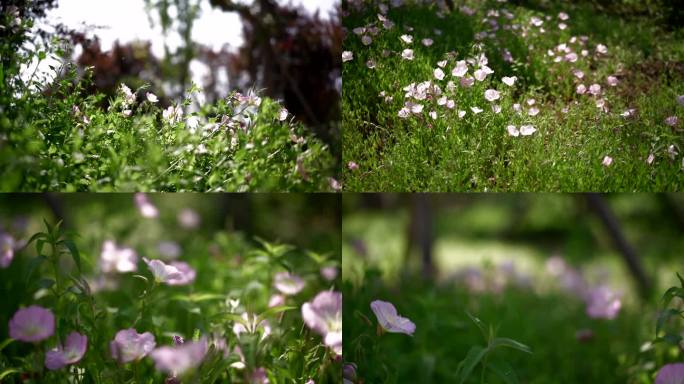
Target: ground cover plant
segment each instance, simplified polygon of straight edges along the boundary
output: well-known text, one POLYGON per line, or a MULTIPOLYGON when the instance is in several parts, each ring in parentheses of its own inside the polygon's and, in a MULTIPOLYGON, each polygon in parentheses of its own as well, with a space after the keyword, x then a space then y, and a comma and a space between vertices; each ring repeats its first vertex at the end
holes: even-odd
POLYGON ((650 293, 642 293, 598 220, 571 196, 432 196, 433 220, 433 273, 421 272, 423 243, 411 241, 412 222, 418 217, 404 208, 414 197, 387 195, 374 199, 348 195, 344 197, 343 248, 343 313, 344 375, 349 383, 404 383, 427 382, 471 383, 677 383, 684 379, 684 324, 682 320, 681 241, 676 217, 667 214, 654 196, 616 196, 608 201, 631 244, 637 249, 644 267, 653 278, 650 293))
POLYGON ((124 70, 81 68, 71 61, 75 45, 68 37, 54 32, 41 38, 33 29, 36 17, 28 12, 32 5, 21 7, 3 5, 1 18, 0 69, 0 190, 8 191, 331 191, 339 188, 335 173, 335 161, 329 145, 323 142, 279 103, 263 95, 263 89, 236 91, 213 102, 197 103, 201 88, 194 85, 177 98, 164 97, 154 89, 173 88, 173 83, 145 80, 144 76, 116 78, 115 93, 107 94, 97 88, 103 81, 101 74, 124 70), (54 61, 48 72, 36 70, 54 61))
POLYGON ((342 21, 347 32, 343 48, 343 186, 349 191, 664 191, 679 191, 684 183, 681 125, 684 100, 684 57, 681 20, 676 5, 666 1, 567 2, 542 0, 536 1, 456 1, 452 11, 439 1, 349 1, 342 21))
POLYGON ((5 383, 341 383, 341 294, 339 290, 339 228, 335 216, 337 200, 335 196, 263 195, 253 197, 185 195, 95 195, 4 196, 1 203, 0 309, 0 380, 5 383), (240 204, 226 210, 217 208, 233 199, 240 204), (273 226, 287 223, 288 231, 273 226), (278 241, 290 238, 296 246, 278 241), (249 216, 240 216, 247 205, 249 216), (257 236, 273 236, 272 242, 257 236), (318 223, 315 230, 308 228, 312 222, 318 223))

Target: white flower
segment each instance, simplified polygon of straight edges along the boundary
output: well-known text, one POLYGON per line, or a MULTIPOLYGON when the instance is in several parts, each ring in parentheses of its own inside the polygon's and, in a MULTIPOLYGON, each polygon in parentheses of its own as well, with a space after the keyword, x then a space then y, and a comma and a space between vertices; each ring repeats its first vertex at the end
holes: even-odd
POLYGON ((181 119, 183 115, 183 111, 180 106, 170 106, 165 110, 164 110, 162 114, 164 119, 168 120, 170 124, 173 124, 177 122, 181 119))
POLYGON ((474 73, 474 75, 475 79, 479 81, 483 81, 486 77, 487 76, 487 72, 483 69, 477 69, 474 73))
POLYGON ((414 58, 413 50, 411 49, 404 49, 402 52, 402 58, 406 60, 413 60, 414 58))
POLYGON ((607 79, 607 84, 610 86, 617 86, 618 82, 618 79, 614 76, 608 76, 607 79))
POLYGON ((502 109, 500 105, 496 104, 494 105, 492 105, 492 111, 496 114, 500 113, 502 109))
POLYGON ((607 167, 611 165, 613 161, 612 157, 606 155, 603 159, 602 164, 603 165, 607 167))
POLYGON ((512 87, 517 79, 517 77, 516 76, 508 77, 504 76, 503 78, 502 76, 502 82, 507 85, 512 87))
POLYGON ((533 107, 528 110, 528 115, 531 116, 536 116, 539 112, 541 110, 537 109, 539 108, 533 107))
POLYGON ((433 40, 429 38, 426 38, 421 40, 422 44, 427 47, 431 46, 433 44, 433 40))
MULTIPOLYGON (((437 63, 438 67, 443 68, 446 66, 447 62, 447 60, 442 60, 437 63)), ((684 96, 681 97, 684 98, 684 96)))
POLYGON ((455 107, 455 102, 453 100, 449 99, 446 104, 447 108, 452 109, 455 107))
POLYGON ((488 89, 484 92, 484 96, 487 101, 491 102, 499 99, 500 97, 500 93, 497 91, 493 89, 488 89))
POLYGON ((413 41, 413 37, 409 35, 405 34, 400 37, 400 38, 404 43, 411 44, 413 41))
POLYGON ((362 43, 367 46, 371 44, 372 42, 372 38, 370 36, 366 35, 363 35, 361 39, 362 43))
POLYGON ((520 132, 515 125, 508 125, 506 128, 510 136, 517 137, 520 135, 520 132))
POLYGON ((524 136, 528 136, 533 134, 537 130, 531 125, 522 125, 520 128, 520 134, 524 136))
POLYGON ((116 245, 114 241, 106 240, 103 244, 100 259, 100 267, 103 272, 107 273, 116 271, 121 273, 137 271, 137 253, 131 248, 121 248, 116 245))
POLYGON ((197 127, 198 127, 199 123, 199 118, 196 116, 190 116, 186 121, 186 125, 190 130, 194 132, 197 127))
POLYGON ((438 116, 436 111, 431 111, 430 110, 429 115, 433 120, 436 120, 438 116))
POLYGON ((410 111, 408 108, 404 107, 398 112, 398 116, 401 118, 406 118, 409 116, 410 112, 410 111))
POLYGON ((281 108, 281 109, 278 114, 278 120, 280 121, 284 121, 287 119, 288 115, 288 110, 285 108, 281 108))
POLYGON ((342 54, 342 61, 345 62, 353 60, 353 53, 350 51, 343 51, 342 54))
POLYGON ((471 110, 474 114, 478 114, 482 112, 483 112, 483 110, 475 106, 470 108, 471 110))
POLYGON ((576 93, 581 95, 585 93, 586 93, 587 89, 585 85, 583 84, 578 84, 576 88, 576 93))
POLYGON ((467 88, 471 87, 474 83, 475 80, 471 77, 463 77, 462 79, 461 77, 460 83, 462 87, 467 88))
POLYGON ((445 76, 445 75, 442 69, 438 68, 436 69, 435 69, 433 73, 435 78, 439 80, 443 80, 445 76))
POLYGON ((655 158, 654 154, 652 153, 650 153, 646 161, 647 163, 647 164, 651 165, 653 162, 655 158))
POLYGON ((456 67, 452 70, 452 76, 459 77, 463 77, 468 71, 468 69, 465 61, 461 60, 456 63, 456 67))
POLYGON ((467 112, 463 110, 459 110, 458 112, 458 116, 459 118, 463 118, 466 114, 467 112))
POLYGON ((606 46, 602 44, 598 44, 596 48, 596 52, 600 54, 607 54, 608 52, 608 50, 606 46))
POLYGON ((589 93, 590 93, 595 96, 600 94, 601 92, 601 86, 598 84, 592 84, 589 88, 589 93))
POLYGON ((183 277, 183 273, 177 268, 171 265, 168 265, 157 259, 149 260, 147 258, 143 258, 144 261, 148 266, 154 277, 157 282, 167 283, 172 280, 179 279, 183 277))
POLYGON ((159 101, 157 97, 157 96, 152 93, 148 92, 146 95, 147 100, 151 103, 156 103, 159 101))

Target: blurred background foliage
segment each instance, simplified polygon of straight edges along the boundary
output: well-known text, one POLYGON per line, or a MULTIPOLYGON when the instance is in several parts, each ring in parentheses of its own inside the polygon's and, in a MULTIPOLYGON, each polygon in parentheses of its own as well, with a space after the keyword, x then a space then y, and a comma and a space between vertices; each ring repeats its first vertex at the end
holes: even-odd
MULTIPOLYGON (((607 195, 559 194, 346 194, 343 198, 343 247, 344 339, 345 362, 358 364, 358 379, 368 383, 450 382, 455 380, 456 367, 473 345, 482 344, 481 336, 464 311, 468 311, 498 329, 497 336, 513 338, 531 347, 532 356, 510 350, 495 353, 491 360, 513 369, 512 382, 541 383, 652 383, 656 371, 666 362, 680 361, 683 349, 655 342, 655 324, 661 310, 660 298, 667 287, 679 285, 675 272, 684 270, 681 254, 684 244, 684 194, 625 194, 607 195), (551 272, 561 259, 591 286, 606 286, 618 293, 623 307, 613 321, 588 317, 582 296, 558 288, 571 279, 568 268, 556 276, 551 272), (414 336, 386 334, 374 345, 375 318, 368 305, 374 300, 386 300, 395 304, 399 313, 417 324, 414 336), (635 257, 648 283, 642 287, 614 238, 590 197, 599 197, 618 226, 619 233, 635 257)), ((493 376, 485 376, 484 383, 505 382, 493 376)), ((479 366, 473 381, 480 382, 479 366)))

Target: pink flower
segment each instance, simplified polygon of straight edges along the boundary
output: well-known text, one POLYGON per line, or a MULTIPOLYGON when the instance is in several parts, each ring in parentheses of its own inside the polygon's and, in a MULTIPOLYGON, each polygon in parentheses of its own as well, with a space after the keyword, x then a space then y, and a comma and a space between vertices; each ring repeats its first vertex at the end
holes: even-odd
POLYGON ((415 324, 408 319, 398 315, 395 307, 391 303, 379 300, 374 300, 370 306, 376 317, 380 326, 388 332, 395 333, 403 333, 412 336, 416 328, 415 324))
POLYGON ((607 167, 611 165, 613 161, 613 159, 612 157, 605 155, 602 161, 602 165, 606 166, 607 167))
POLYGON ((103 244, 100 259, 100 267, 102 271, 106 273, 115 272, 120 272, 122 273, 136 271, 137 269, 137 253, 131 248, 119 248, 113 240, 106 240, 103 244))
POLYGON ((328 180, 330 188, 334 191, 340 191, 342 188, 342 186, 340 182, 334 178, 330 177, 328 177, 328 180))
POLYGON ((523 136, 529 136, 536 132, 536 128, 534 126, 530 125, 521 125, 520 130, 520 134, 523 136))
POLYGON ((438 80, 443 80, 445 76, 445 74, 442 69, 438 68, 436 68, 433 73, 435 78, 438 80))
POLYGON ((169 121, 169 124, 174 124, 180 121, 183 115, 183 111, 180 106, 170 106, 162 112, 162 114, 164 119, 169 121))
POLYGON ((196 276, 196 272, 190 265, 185 262, 179 261, 175 261, 170 263, 170 267, 174 267, 180 272, 180 277, 171 277, 167 279, 167 285, 177 286, 188 285, 194 282, 196 276))
POLYGON ((286 295, 295 295, 303 289, 305 284, 302 278, 296 275, 292 274, 288 272, 280 272, 275 274, 274 279, 274 287, 282 293, 286 295))
POLYGON ((269 384, 270 382, 267 375, 265 368, 261 367, 259 367, 252 372, 250 380, 250 384, 269 384))
POLYGON ((351 170, 357 170, 358 168, 358 164, 353 161, 349 161, 347 165, 348 169, 351 170))
POLYGON ((118 331, 114 339, 110 344, 110 349, 112 357, 123 364, 143 358, 153 350, 156 345, 154 337, 149 331, 141 334, 137 333, 135 329, 132 328, 118 331))
POLYGON ((429 38, 425 38, 421 40, 421 42, 424 46, 428 47, 432 45, 433 44, 433 40, 429 38))
POLYGON ((364 44, 366 46, 370 45, 372 43, 372 39, 371 37, 367 35, 363 35, 361 39, 363 45, 364 44))
POLYGON ((659 371, 655 379, 655 384, 684 384, 684 363, 672 363, 663 366, 659 371))
POLYGON ((618 82, 618 81, 617 77, 613 76, 608 76, 607 79, 607 84, 610 86, 617 86, 618 82))
POLYGON ((411 44, 413 42, 413 38, 411 35, 403 34, 405 35, 400 36, 401 41, 407 44, 411 44))
POLYGON ((536 116, 540 111, 537 107, 533 107, 528 110, 528 115, 531 116, 536 116))
POLYGON ((45 366, 50 370, 57 370, 67 365, 74 364, 80 361, 86 352, 87 346, 87 336, 75 332, 73 332, 67 336, 64 346, 60 345, 46 353, 45 360, 45 366))
POLYGON ((583 84, 578 84, 576 88, 576 93, 581 95, 585 93, 586 93, 587 89, 585 85, 583 84))
POLYGON ((149 201, 144 193, 136 193, 134 196, 135 203, 141 215, 146 218, 156 218, 159 213, 156 207, 149 201))
POLYGON ((678 117, 676 116, 669 116, 664 120, 665 124, 670 125, 668 126, 675 127, 678 123, 678 117))
POLYGON ((15 243, 13 237, 8 234, 4 233, 0 233, 0 268, 7 268, 13 260, 15 243))
POLYGON ((462 61, 457 61, 456 66, 452 71, 452 76, 459 77, 463 77, 468 71, 468 69, 465 60, 460 60, 462 61))
POLYGON ((353 60, 353 53, 350 51, 343 51, 342 54, 342 62, 345 62, 353 60))
POLYGON ((652 164, 655 158, 654 154, 652 153, 650 153, 646 160, 646 163, 650 165, 652 164))
POLYGON ((500 97, 500 93, 497 91, 493 89, 488 89, 484 92, 484 96, 486 100, 491 102, 499 99, 500 97))
POLYGON ((602 286, 600 287, 590 289, 587 295, 587 306, 586 311, 588 315, 593 318, 614 319, 617 315, 621 307, 621 302, 617 294, 607 287, 602 286))
POLYGON ((26 308, 20 309, 17 311, 9 322, 9 336, 14 339, 26 342, 37 342, 45 339, 53 335, 55 327, 55 319, 53 313, 49 310, 39 306, 33 305, 26 308))
POLYGON ((321 276, 326 280, 331 281, 338 277, 338 270, 336 267, 332 266, 328 266, 326 267, 322 267, 320 271, 321 276))
POLYGON ((317 294, 311 302, 307 302, 303 304, 301 310, 303 320, 308 327, 323 336, 325 345, 329 347, 338 355, 342 355, 342 294, 338 292, 324 291, 317 294))
POLYGON ((201 221, 201 217, 197 212, 189 208, 185 208, 179 212, 177 216, 177 220, 180 226, 186 229, 195 229, 199 227, 201 221))
POLYGON ((269 308, 280 306, 284 305, 286 297, 283 295, 279 294, 275 294, 270 297, 268 305, 269 308))
POLYGON ((281 121, 285 121, 287 118, 289 113, 287 109, 285 108, 281 108, 278 114, 278 120, 281 121))
POLYGON ((601 92, 601 86, 598 84, 592 84, 589 88, 589 93, 590 93, 595 96, 600 94, 601 92))
POLYGON ((156 103, 159 101, 157 96, 152 93, 148 92, 146 95, 147 100, 151 103, 156 103))
POLYGON ((462 87, 467 88, 471 87, 474 83, 475 80, 471 77, 463 77, 462 79, 461 77, 460 83, 462 87))
POLYGON ((606 46, 602 44, 598 44, 596 48, 596 52, 600 54, 607 54, 608 52, 608 50, 606 46))
POLYGON ((508 77, 504 76, 503 78, 502 76, 502 82, 507 85, 512 87, 517 79, 517 77, 516 76, 508 77))
POLYGON ((408 60, 413 60, 414 58, 414 53, 412 49, 404 49, 401 55, 403 59, 408 60))
POLYGON ((154 277, 156 282, 164 283, 168 283, 176 278, 180 280, 184 279, 183 273, 176 267, 172 265, 168 265, 161 261, 156 259, 150 260, 144 257, 143 260, 148 266, 154 277))
POLYGON ((165 346, 154 350, 150 353, 150 357, 155 361, 155 366, 157 370, 175 375, 182 375, 185 371, 199 366, 207 353, 208 345, 206 338, 202 338, 197 342, 192 342, 179 345, 173 347, 165 346))

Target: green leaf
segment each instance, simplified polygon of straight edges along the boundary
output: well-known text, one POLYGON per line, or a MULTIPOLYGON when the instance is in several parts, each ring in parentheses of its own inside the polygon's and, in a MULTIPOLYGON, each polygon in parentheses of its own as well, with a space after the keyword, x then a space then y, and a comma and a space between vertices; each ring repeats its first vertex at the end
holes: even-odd
POLYGON ((490 360, 487 365, 488 369, 496 374, 504 383, 509 384, 515 384, 519 383, 518 379, 515 373, 510 365, 504 361, 498 361, 494 362, 490 360))
POLYGON ((233 313, 223 312, 212 316, 212 318, 220 318, 226 320, 235 322, 241 324, 247 328, 249 327, 248 321, 243 318, 239 315, 233 313))
POLYGON ((31 237, 26 244, 25 247, 28 247, 31 243, 37 239, 45 239, 47 238, 47 234, 43 232, 39 232, 31 236, 31 237))
POLYGON ((679 345, 682 340, 682 335, 675 333, 668 333, 661 339, 666 342, 672 345, 677 346, 679 345))
POLYGON ((284 306, 278 306, 272 307, 270 308, 258 315, 256 322, 258 324, 264 319, 272 315, 284 312, 290 310, 298 308, 293 306, 288 306, 282 305, 284 306))
POLYGON ((63 243, 68 249, 74 261, 75 262, 80 273, 82 272, 81 267, 81 260, 79 252, 75 244, 72 240, 64 240, 63 243))
POLYGON ((141 275, 136 274, 131 277, 139 279, 143 281, 147 284, 149 283, 149 279, 146 277, 142 275, 141 275))
POLYGON ((459 383, 464 383, 468 378, 478 363, 482 360, 489 350, 480 346, 471 347, 462 363, 461 369, 459 373, 459 383))
POLYGON ((664 307, 668 306, 673 298, 676 297, 684 298, 684 289, 679 287, 670 287, 664 294, 662 298, 662 304, 664 307))
POLYGON ((43 262, 47 260, 47 256, 41 255, 32 259, 29 263, 26 274, 26 281, 28 282, 31 278, 35 269, 39 267, 43 262))
POLYGON ((1 351, 7 346, 15 340, 11 338, 9 338, 7 339, 1 343, 0 344, 0 351, 1 351))
POLYGON ((172 297, 172 300, 179 301, 198 302, 221 299, 225 299, 226 295, 222 294, 208 293, 193 293, 195 294, 182 295, 182 294, 172 297))
POLYGON ((55 284, 55 280, 47 278, 41 278, 37 283, 38 286, 45 289, 49 289, 55 284))
POLYGON ((671 317, 679 315, 681 313, 676 309, 672 308, 662 311, 658 316, 656 326, 656 336, 659 334, 662 327, 671 317))
POLYGON ((483 322, 478 318, 466 311, 466 313, 471 320, 475 323, 480 330, 482 334, 486 341, 488 338, 488 333, 487 328, 484 322, 483 322))
POLYGON ((532 354, 532 350, 526 345, 515 340, 508 338, 494 338, 490 344, 490 349, 494 349, 498 347, 507 347, 515 349, 523 352, 532 354))
POLYGON ((7 376, 14 373, 20 373, 21 371, 21 370, 14 368, 10 368, 5 370, 0 373, 0 381, 4 379, 7 376))

